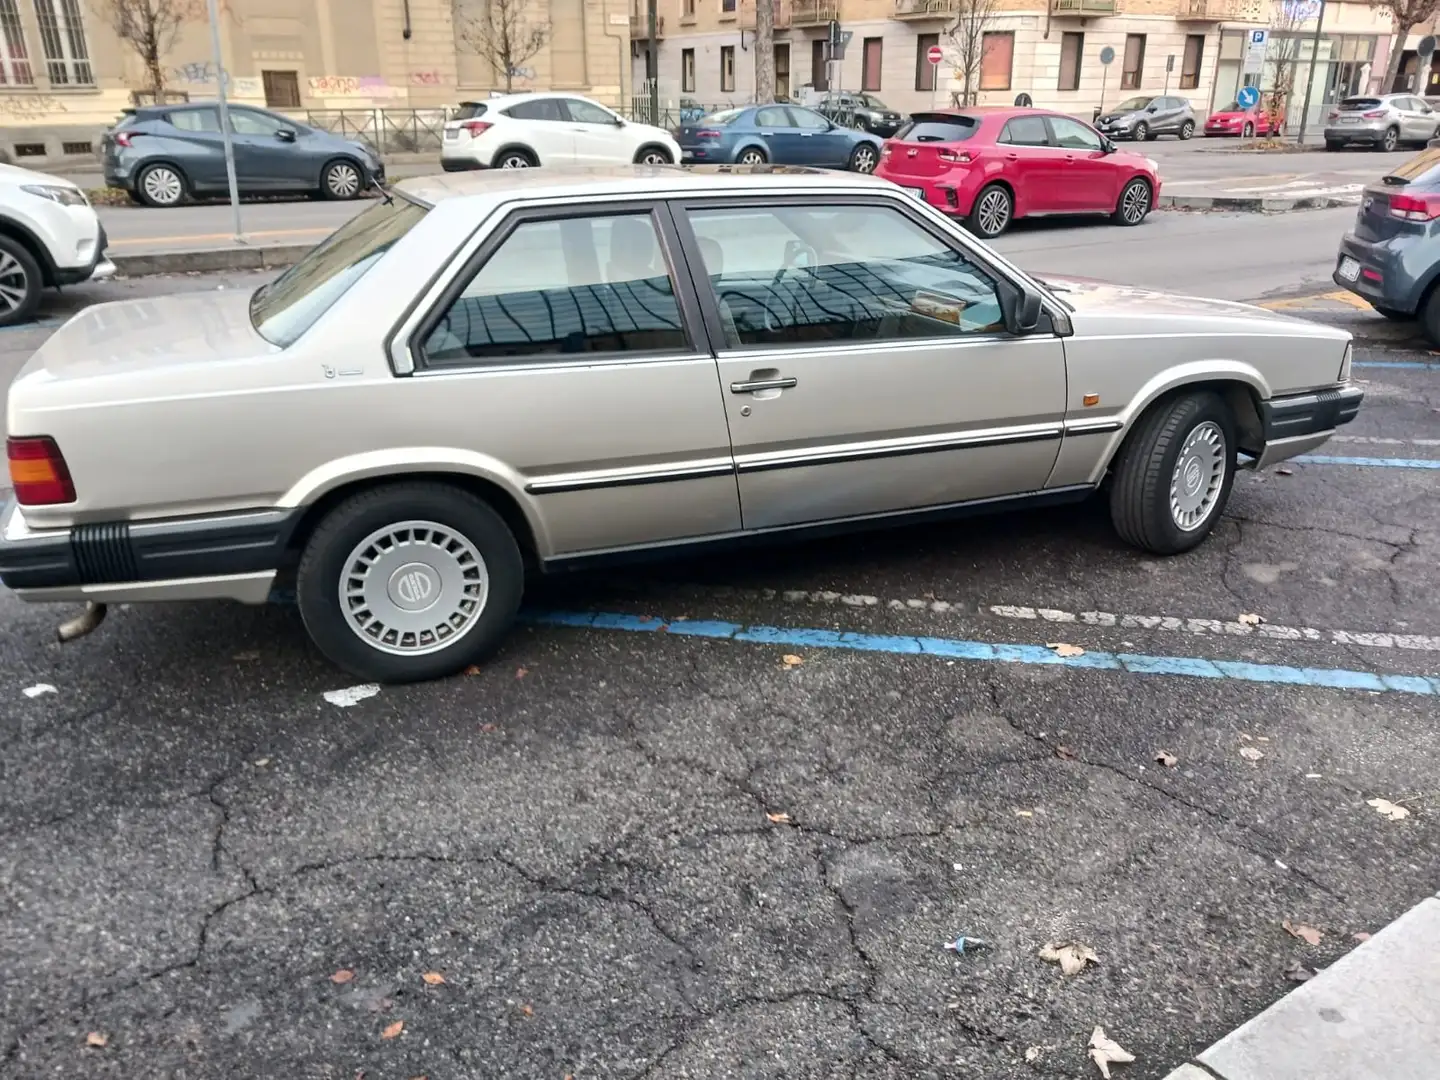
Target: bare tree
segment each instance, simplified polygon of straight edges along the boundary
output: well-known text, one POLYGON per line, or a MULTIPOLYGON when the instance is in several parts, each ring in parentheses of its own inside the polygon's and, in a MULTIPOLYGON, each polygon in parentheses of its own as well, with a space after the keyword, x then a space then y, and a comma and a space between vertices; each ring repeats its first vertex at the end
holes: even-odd
POLYGON ((755 100, 759 103, 767 103, 775 100, 776 78, 774 59, 774 30, 775 0, 754 0, 756 17, 754 38, 755 90, 755 100))
POLYGON ((1274 65, 1273 83, 1266 102, 1262 103, 1269 119, 1268 129, 1273 137, 1278 136, 1295 88, 1302 40, 1306 37, 1302 32, 1305 23, 1313 20, 1318 11, 1318 4, 1313 12, 1305 0, 1275 0, 1270 23, 1270 42, 1265 62, 1274 65))
POLYGON ((954 77, 960 80, 961 90, 951 96, 957 106, 966 107, 976 104, 979 92, 986 33, 992 25, 999 6, 999 0, 956 0, 956 22, 945 31, 952 47, 949 51, 953 59, 952 68, 954 77))
POLYGON ((174 46, 184 23, 207 17, 202 0, 138 0, 100 0, 96 13, 106 20, 118 38, 137 54, 144 68, 149 91, 157 104, 163 104, 167 100, 166 59, 174 46))
POLYGON ((513 90, 513 82, 521 67, 543 50, 549 40, 551 25, 548 18, 531 18, 528 13, 528 0, 456 0, 454 11, 459 41, 488 63, 497 78, 503 78, 506 92, 513 90), (480 9, 478 14, 469 14, 475 8, 480 9))
MULTIPOLYGON (((1394 92, 1394 86, 1402 60, 1405 42, 1413 29, 1433 19, 1440 10, 1440 0, 1380 0, 1373 6, 1389 13, 1395 30, 1395 36, 1380 94, 1394 92)), ((1422 77, 1414 89, 1416 93, 1424 94, 1427 80, 1422 77)))

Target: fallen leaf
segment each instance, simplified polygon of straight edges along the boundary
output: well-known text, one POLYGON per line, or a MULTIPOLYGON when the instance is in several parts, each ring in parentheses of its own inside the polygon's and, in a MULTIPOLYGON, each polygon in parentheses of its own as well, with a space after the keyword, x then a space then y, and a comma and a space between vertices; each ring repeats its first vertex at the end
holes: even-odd
POLYGON ((778 813, 770 813, 766 812, 766 819, 773 824, 791 824, 791 817, 786 813, 782 812, 778 813))
POLYGON ((528 674, 528 669, 524 667, 518 667, 516 671, 515 677, 517 680, 522 679, 528 674))
POLYGON ((1034 814, 1034 810, 1022 809, 1016 809, 1014 812, 1015 816, 1023 818, 1033 818, 1034 814))
POLYGON ((108 1043, 108 1036, 100 1032, 92 1031, 87 1034, 86 1039, 86 1045, 91 1047, 102 1048, 106 1047, 108 1043))
POLYGON ((795 667, 800 665, 804 662, 802 657, 792 654, 785 654, 782 658, 782 665, 787 669, 795 667))
POLYGON ((396 1038, 403 1032, 404 1026, 404 1021, 398 1020, 386 1026, 381 1033, 381 1038, 387 1040, 396 1038))
POLYGON ((442 974, 434 971, 426 972, 421 976, 423 981, 430 986, 437 986, 445 984, 446 980, 442 974))
POLYGON ((1055 749, 1055 753, 1057 757, 1063 760, 1075 760, 1076 756, 1075 752, 1067 746, 1063 745, 1057 745, 1055 749))
POLYGON ((260 654, 258 650, 249 650, 237 653, 233 655, 232 659, 237 662, 245 662, 259 660, 260 654))
POLYGON ((528 1004, 523 1004, 520 1011, 527 1017, 533 1017, 534 1013, 534 1010, 532 1006, 528 1004))
POLYGON ((1046 647, 1052 650, 1058 656, 1064 658, 1078 657, 1085 654, 1085 649, 1072 644, 1056 642, 1057 643, 1046 643, 1046 647))
POLYGON ((1262 759, 1265 755, 1263 751, 1258 748, 1249 746, 1240 748, 1239 753, 1242 758, 1253 762, 1262 759))
POLYGON ((1400 821, 1410 816, 1410 810, 1403 806, 1381 798, 1367 800, 1367 805, 1371 806, 1379 813, 1394 821, 1400 821))
POLYGON ((1276 474, 1283 476, 1290 476, 1294 474, 1292 469, 1281 467, 1276 469, 1276 474))
POLYGON ((1088 963, 1099 963, 1099 958, 1089 946, 1078 943, 1057 943, 1051 942, 1042 947, 1037 954, 1040 959, 1059 964, 1063 974, 1073 976, 1083 971, 1088 963))
POLYGON ((1109 1080, 1110 1076, 1109 1064, 1128 1063, 1135 1061, 1134 1055, 1125 1050, 1118 1044, 1108 1038, 1102 1028, 1097 1025, 1089 1041, 1089 1056, 1096 1064, 1105 1080, 1109 1080))
POLYGON ((253 765, 258 768, 262 768, 269 765, 271 761, 271 759, 267 757, 263 757, 254 760, 253 765))
POLYGON ((1304 982, 1314 977, 1316 973, 1295 960, 1283 972, 1284 976, 1291 981, 1300 982, 1304 982))
POLYGON ((1361 943, 1370 940, 1372 935, 1368 932, 1362 932, 1353 933, 1351 936, 1354 941, 1361 943))
POLYGON ((1321 931, 1311 926, 1304 924, 1292 924, 1288 919, 1282 923, 1283 928, 1294 937, 1304 940, 1311 946, 1318 946, 1324 935, 1321 931))
POLYGON ((1257 626, 1265 621, 1263 617, 1257 614, 1249 613, 1238 615, 1237 620, 1240 624, 1250 626, 1257 626))
POLYGON ((1167 768, 1172 768, 1176 766, 1178 762, 1178 758, 1172 753, 1166 750, 1156 751, 1154 760, 1158 763, 1167 768))
POLYGON ((482 723, 479 729, 481 732, 486 734, 493 733, 499 730, 499 725, 494 723, 482 723))
POLYGON ((347 969, 340 969, 330 976, 330 982, 340 985, 346 984, 353 980, 355 974, 353 970, 347 969))
POLYGON ((471 664, 466 667, 463 672, 463 676, 477 676, 482 674, 482 669, 479 665, 471 664))
POLYGON ((1043 1048, 1039 1046, 1030 1046, 1025 1052, 1024 1057, 1026 1062, 1033 1062, 1039 1059, 1043 1052, 1043 1048))

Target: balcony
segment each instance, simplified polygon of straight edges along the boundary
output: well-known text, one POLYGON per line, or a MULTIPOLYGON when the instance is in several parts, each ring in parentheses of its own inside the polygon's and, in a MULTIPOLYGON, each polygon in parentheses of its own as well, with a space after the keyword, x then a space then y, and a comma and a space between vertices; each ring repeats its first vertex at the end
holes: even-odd
POLYGON ((1229 21, 1266 22, 1267 16, 1264 0, 1178 0, 1176 19, 1182 21, 1219 22, 1229 21))
POLYGON ((956 12, 960 5, 959 0, 895 0, 895 6, 891 18, 903 21, 921 21, 929 19, 948 19, 956 12))
MULTIPOLYGON (((630 16, 630 39, 635 40, 649 40, 648 12, 637 14, 633 13, 630 16)), ((664 37, 664 16, 656 15, 656 36, 657 40, 664 37)))
MULTIPOLYGON (((787 30, 792 24, 790 5, 790 0, 773 0, 774 20, 774 30, 787 30)), ((753 31, 756 26, 756 0, 740 0, 739 26, 741 30, 753 31)))
POLYGON ((839 19, 839 0, 791 0, 791 26, 809 26, 822 25, 839 19))
MULTIPOLYGON (((1109 16, 1117 13, 1117 0, 1052 0, 1053 4, 1052 10, 1055 15, 1074 17, 1109 16)), ((1183 4, 1190 0, 1181 0, 1183 4)))

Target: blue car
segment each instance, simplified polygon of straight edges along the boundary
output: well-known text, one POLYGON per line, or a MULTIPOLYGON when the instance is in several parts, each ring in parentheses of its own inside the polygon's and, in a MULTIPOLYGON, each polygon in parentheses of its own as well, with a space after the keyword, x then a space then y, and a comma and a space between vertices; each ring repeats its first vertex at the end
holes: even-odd
POLYGON ((736 108, 712 114, 692 123, 683 124, 672 132, 682 150, 682 163, 695 164, 707 163, 804 165, 846 169, 869 174, 879 162, 882 140, 874 135, 837 125, 816 111, 789 103, 736 108))

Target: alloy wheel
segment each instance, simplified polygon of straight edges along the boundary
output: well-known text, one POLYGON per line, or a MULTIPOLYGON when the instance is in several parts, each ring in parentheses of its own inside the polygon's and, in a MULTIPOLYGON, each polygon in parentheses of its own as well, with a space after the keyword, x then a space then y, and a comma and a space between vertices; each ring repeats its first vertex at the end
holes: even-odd
POLYGON ((641 156, 641 163, 648 165, 665 165, 670 163, 667 155, 660 151, 650 150, 641 156))
POLYGON ((1389 129, 1384 133, 1382 147, 1385 152, 1392 152, 1397 148, 1398 142, 1398 136, 1394 129, 1389 129))
POLYGON ((1138 124, 1134 130, 1134 138, 1138 141, 1143 141, 1147 138, 1149 131, 1148 125, 1143 121, 1138 124))
POLYGON ((1182 123, 1179 133, 1179 138, 1183 141, 1191 138, 1194 131, 1194 123, 1188 120, 1182 123))
POLYGON ((529 160, 522 156, 517 154, 512 154, 505 157, 500 164, 500 168, 505 169, 520 169, 529 168, 530 164, 529 160))
POLYGON ((739 163, 750 166, 765 164, 765 157, 757 150, 747 150, 739 157, 739 163))
POLYGON ((1173 471, 1170 489, 1170 508, 1173 521, 1183 532, 1192 532, 1204 525, 1217 505, 1225 481, 1228 453, 1224 431, 1214 421, 1205 421, 1191 430, 1182 446, 1173 471))
POLYGON ((995 188, 983 194, 974 214, 984 235, 993 237, 1002 232, 1008 223, 1011 211, 1008 197, 1003 190, 995 188))
POLYGON ((1146 215, 1149 205, 1149 189, 1142 181, 1134 181, 1126 188, 1122 196, 1121 211, 1123 220, 1128 224, 1138 224, 1146 215))
POLYGON ((169 206, 179 203, 183 195, 184 187, 180 177, 168 167, 158 166, 150 169, 143 178, 142 185, 145 195, 155 204, 169 206))
POLYGON ((338 163, 330 167, 327 181, 331 194, 338 199, 351 199, 360 191, 361 181, 359 171, 352 165, 345 163, 338 163))
POLYGON ((26 268, 8 252, 0 251, 0 317, 6 316, 19 310, 25 302, 30 289, 30 284, 26 268))
POLYGON ((867 174, 873 172, 877 164, 877 157, 874 149, 867 144, 856 149, 853 159, 853 167, 854 171, 867 174))

